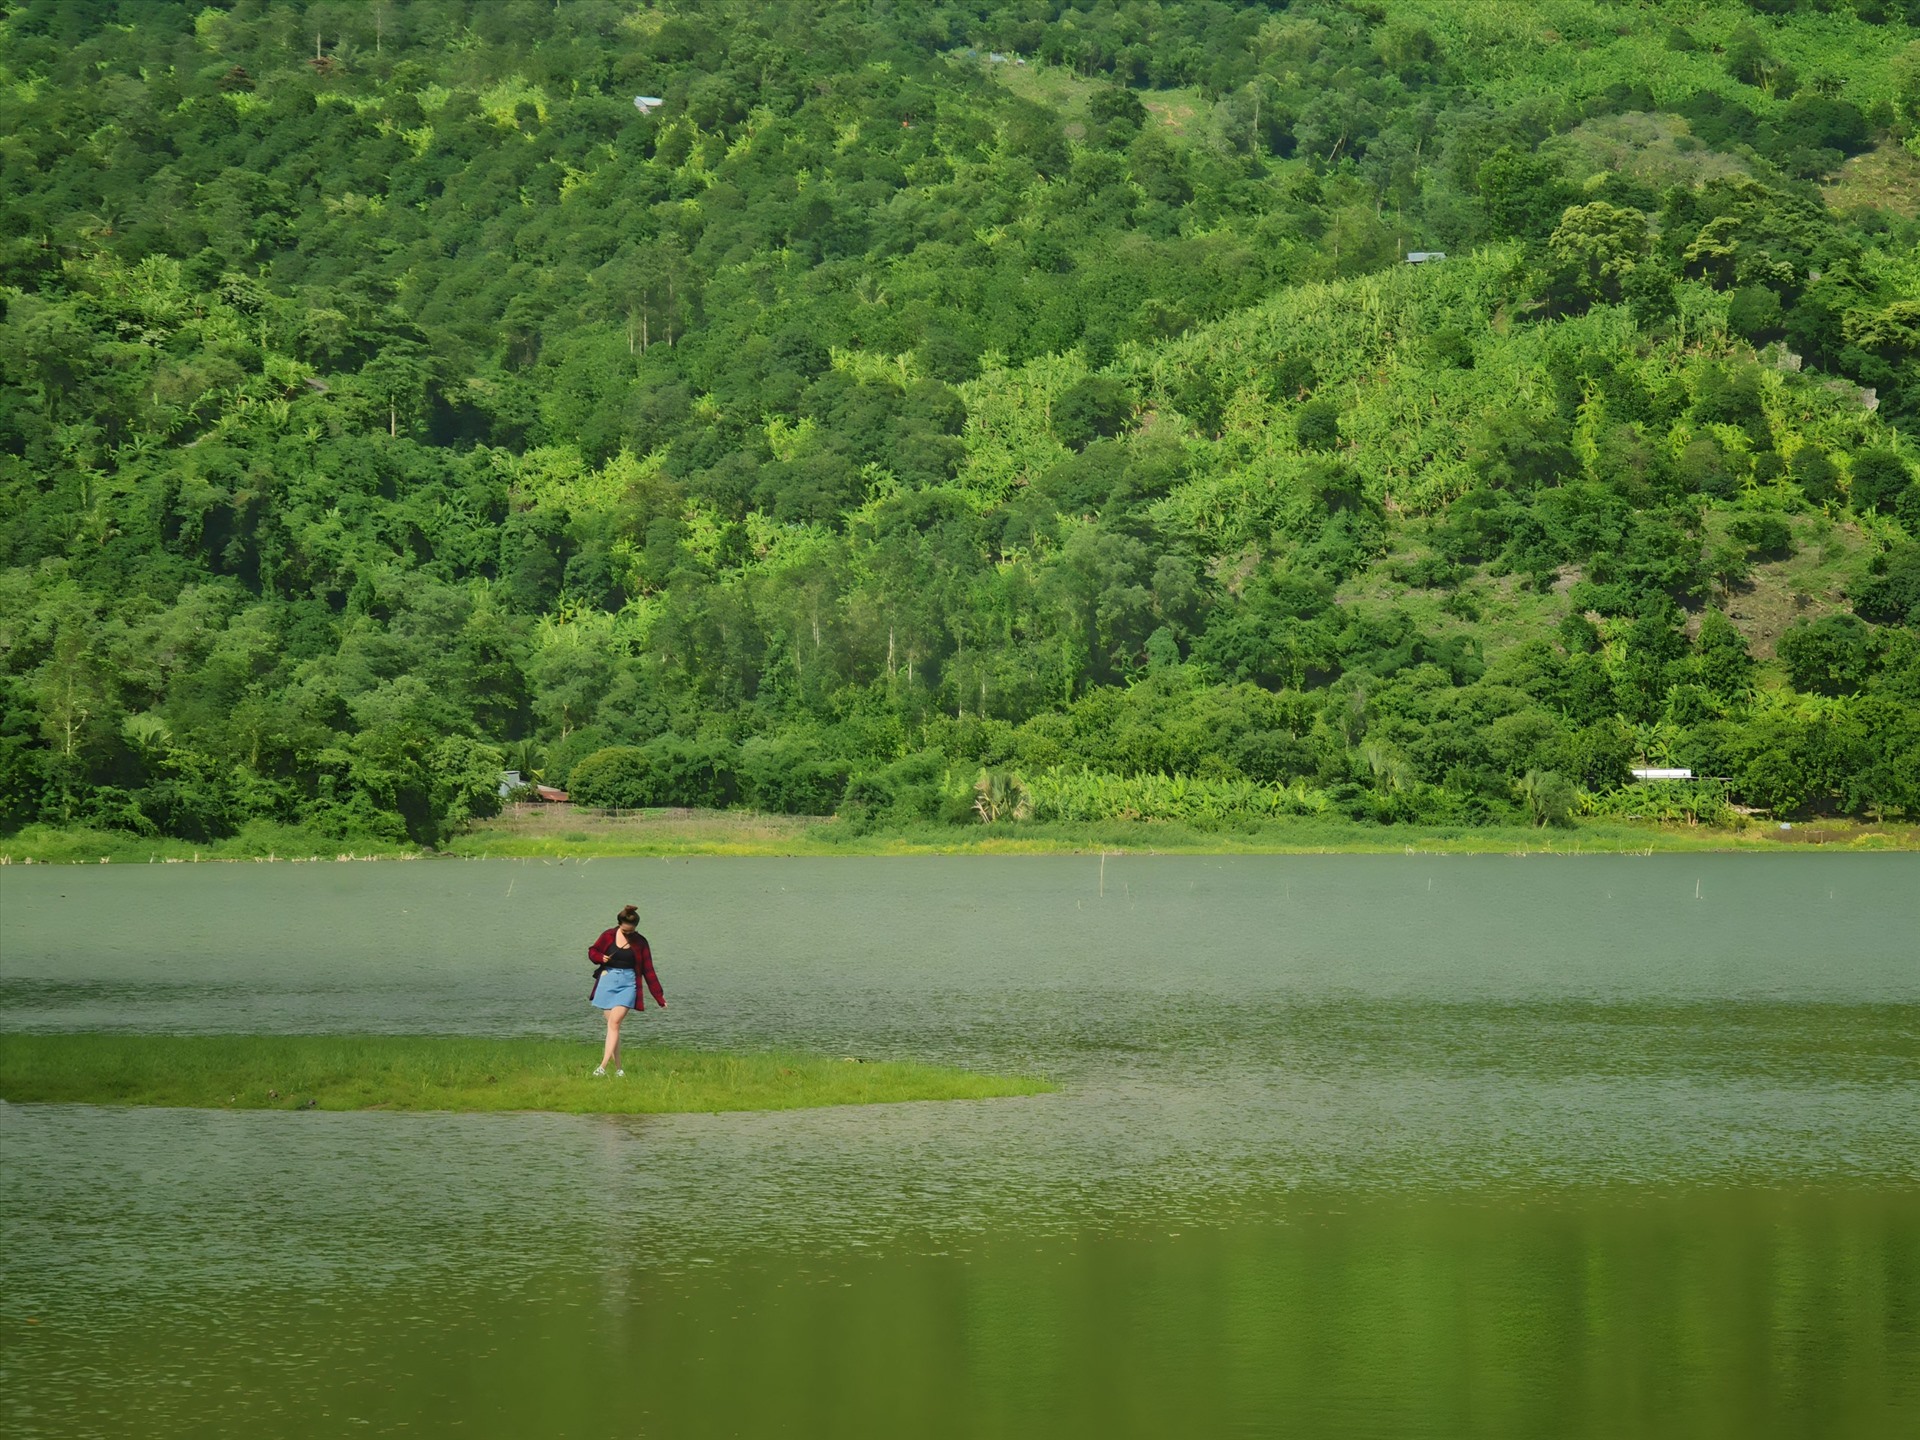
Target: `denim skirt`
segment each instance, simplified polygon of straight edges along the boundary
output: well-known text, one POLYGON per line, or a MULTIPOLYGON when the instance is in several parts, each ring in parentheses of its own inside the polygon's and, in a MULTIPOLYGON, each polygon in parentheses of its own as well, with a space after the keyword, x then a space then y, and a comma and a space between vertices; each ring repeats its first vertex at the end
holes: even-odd
POLYGON ((637 1008, 638 996, 637 973, 630 969, 608 969, 601 974, 591 997, 591 1004, 604 1010, 618 1007, 637 1008))

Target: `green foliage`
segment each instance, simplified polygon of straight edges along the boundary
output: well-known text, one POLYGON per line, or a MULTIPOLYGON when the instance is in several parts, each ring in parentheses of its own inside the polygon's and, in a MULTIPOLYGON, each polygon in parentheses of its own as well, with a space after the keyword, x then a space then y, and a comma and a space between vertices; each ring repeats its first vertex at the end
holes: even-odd
POLYGON ((1855 592, 1855 611, 1862 617, 1881 624, 1920 627, 1920 544, 1907 542, 1874 559, 1869 577, 1855 592))
POLYGON ((1793 627, 1782 635, 1777 648, 1792 685, 1803 692, 1830 695, 1851 694, 1864 689, 1874 670, 1877 658, 1877 648, 1871 628, 1854 616, 1841 614, 1793 627))
POLYGON ((574 765, 568 779, 570 797, 577 803, 608 808, 642 808, 652 803, 657 787, 654 769, 645 750, 631 746, 605 748, 590 754, 574 765))
POLYGON ((1092 376, 1075 382, 1053 402, 1052 424, 1055 435, 1066 445, 1082 450, 1095 439, 1114 437, 1126 426, 1131 410, 1131 399, 1124 385, 1106 377, 1092 376))
POLYGON ((1302 449, 1323 451, 1334 449, 1339 443, 1339 422, 1340 410, 1337 402, 1329 398, 1317 398, 1302 405, 1296 415, 1294 430, 1295 438, 1302 449))
POLYGON ((1213 780, 1153 774, 1128 776, 1055 768, 1021 778, 1034 819, 1065 821, 1183 821, 1208 825, 1287 815, 1318 815, 1330 808, 1327 797, 1309 787, 1262 784, 1244 780, 1213 780))
POLYGON ((1625 786, 1589 798, 1581 813, 1593 816, 1713 825, 1730 823, 1736 816, 1724 782, 1714 780, 1693 781, 1654 781, 1625 786))
POLYGON ((1480 165, 1475 177, 1481 204, 1492 236, 1499 238, 1544 239, 1569 204, 1574 193, 1551 160, 1505 145, 1480 165))
POLYGON ((1788 558, 1795 552, 1792 532, 1785 518, 1777 514, 1737 515, 1728 526, 1729 536, 1753 556, 1763 559, 1774 560, 1788 558))
POLYGON ((663 806, 724 807, 739 797, 734 749, 723 741, 691 740, 667 734, 642 747, 616 746, 594 751, 575 764, 568 778, 570 798, 576 803, 598 807, 627 809, 663 806))
POLYGON ((102 0, 82 25, 63 6, 16 6, 0 24, 8 192, 0 266, 0 821, 212 846, 294 831, 341 845, 437 845, 490 812, 504 764, 605 806, 747 804, 868 826, 970 824, 984 795, 999 825, 1048 803, 1187 826, 1250 822, 1300 804, 1371 821, 1506 824, 1564 784, 1606 795, 1649 743, 1731 776, 1737 802, 1898 813, 1915 789, 1883 737, 1909 733, 1920 608, 1920 502, 1911 437, 1920 423, 1920 229, 1891 212, 1831 212, 1810 183, 1877 136, 1912 145, 1911 36, 1858 6, 1754 21, 1735 5, 1559 6, 1552 33, 1497 4, 1296 5, 1266 26, 1231 8, 1168 2, 1003 15, 956 6, 831 8, 696 0, 668 14, 416 2, 398 26, 351 5, 170 7, 102 0), (1820 605, 1761 662, 1734 628, 1742 591, 1819 569, 1820 605), (1679 115, 1672 155, 1603 145, 1679 115), (1027 65, 979 66, 966 50, 1013 50, 1027 65))
POLYGON ((1528 770, 1516 786, 1525 802, 1528 813, 1536 826, 1571 826, 1578 798, 1575 788, 1566 778, 1553 771, 1528 770))
POLYGON ((1863 450, 1854 457, 1851 474, 1850 499, 1857 510, 1891 513, 1899 511, 1915 490, 1914 473, 1897 451, 1890 449, 1863 450))

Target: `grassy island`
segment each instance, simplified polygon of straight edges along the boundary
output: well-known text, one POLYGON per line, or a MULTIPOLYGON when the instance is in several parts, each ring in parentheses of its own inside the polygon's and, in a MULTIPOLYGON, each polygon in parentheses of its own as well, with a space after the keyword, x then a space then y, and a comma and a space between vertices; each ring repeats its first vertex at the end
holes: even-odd
POLYGON ((92 1033, 0 1036, 0 1098, 11 1103, 74 1103, 239 1110, 536 1111, 576 1114, 646 1114, 793 1109, 825 1106, 1034 1095, 1054 1088, 1037 1077, 989 1075, 906 1061, 870 1061, 783 1052, 728 1054, 629 1046, 623 1078, 592 1078, 599 1047, 575 1041, 437 1036, 173 1036, 92 1033))

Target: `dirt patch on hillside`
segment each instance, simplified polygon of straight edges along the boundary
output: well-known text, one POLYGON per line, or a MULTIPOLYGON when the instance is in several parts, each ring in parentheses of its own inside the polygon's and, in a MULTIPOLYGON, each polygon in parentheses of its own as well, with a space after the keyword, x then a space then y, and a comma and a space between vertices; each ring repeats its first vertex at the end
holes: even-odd
POLYGON ((1920 158, 1895 141, 1887 140, 1871 151, 1848 160, 1830 183, 1821 188, 1829 207, 1841 212, 1862 208, 1876 208, 1907 218, 1920 217, 1920 158))
POLYGON ((1790 560, 1756 566, 1748 582, 1734 585, 1725 603, 1727 617, 1746 641, 1750 652, 1756 659, 1772 660, 1780 634, 1795 624, 1849 608, 1844 593, 1836 586, 1808 586, 1805 568, 1790 560))
POLYGON ((1672 114, 1633 112, 1588 120, 1570 132, 1567 138, 1595 170, 1616 170, 1660 188, 1675 185, 1693 186, 1711 180, 1750 173, 1739 159, 1704 146, 1692 133, 1686 119, 1672 114))

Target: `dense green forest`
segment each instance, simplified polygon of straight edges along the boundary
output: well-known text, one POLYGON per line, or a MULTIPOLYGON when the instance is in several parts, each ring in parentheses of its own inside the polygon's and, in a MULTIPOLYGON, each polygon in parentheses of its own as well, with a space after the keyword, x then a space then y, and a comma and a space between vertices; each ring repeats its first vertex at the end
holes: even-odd
POLYGON ((93 826, 207 841, 259 822, 430 844, 490 809, 503 764, 599 804, 738 804, 880 825, 1170 817, 1216 825, 1315 813, 1405 824, 1565 823, 1580 815, 1920 814, 1920 4, 1912 0, 1304 0, 1295 4, 519 0, 27 0, 0 11, 0 826, 93 826), (1628 787, 1635 764, 1689 766, 1712 783, 1628 787))

